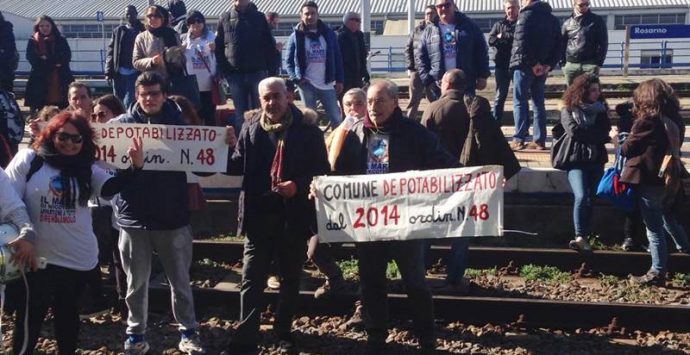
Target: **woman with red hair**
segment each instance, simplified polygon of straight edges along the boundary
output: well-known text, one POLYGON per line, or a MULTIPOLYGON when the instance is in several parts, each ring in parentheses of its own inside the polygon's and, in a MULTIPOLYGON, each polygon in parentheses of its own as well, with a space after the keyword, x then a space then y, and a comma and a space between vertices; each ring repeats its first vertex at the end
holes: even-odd
POLYGON ((19 307, 16 317, 13 348, 15 353, 20 353, 24 339, 24 318, 28 321, 27 353, 31 353, 37 341, 42 323, 49 307, 53 309, 55 334, 60 354, 72 354, 76 352, 79 327, 79 297, 90 270, 98 264, 98 247, 87 202, 92 196, 114 196, 143 166, 143 154, 141 139, 135 139, 128 152, 133 167, 114 176, 94 164, 96 151, 95 134, 87 119, 74 112, 64 111, 52 119, 40 133, 31 149, 22 150, 12 160, 6 170, 12 184, 26 205, 37 236, 32 248, 27 248, 21 252, 22 260, 32 260, 34 255, 44 257, 47 262, 47 268, 26 274, 29 287, 28 316, 24 307, 19 307))

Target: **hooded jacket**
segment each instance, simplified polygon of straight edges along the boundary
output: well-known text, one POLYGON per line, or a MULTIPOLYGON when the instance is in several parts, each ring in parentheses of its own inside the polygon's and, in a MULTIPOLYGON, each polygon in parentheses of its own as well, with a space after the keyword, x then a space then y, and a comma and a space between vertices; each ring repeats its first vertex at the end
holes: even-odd
MULTIPOLYGON (((459 12, 455 12, 455 33, 457 53, 456 66, 465 73, 467 81, 466 91, 471 93, 475 91, 476 82, 477 78, 488 78, 491 74, 489 68, 488 46, 481 30, 468 16, 459 12)), ((434 24, 427 27, 421 37, 418 49, 415 54, 415 64, 421 80, 427 86, 433 82, 441 80, 446 71, 454 68, 445 68, 445 63, 443 51, 444 42, 438 19, 434 24)))
MULTIPOLYGON (((152 230, 174 230, 185 226, 189 224, 188 194, 187 181, 185 172, 143 170, 138 172, 131 182, 123 188, 116 200, 117 214, 117 224, 121 227, 152 230)), ((128 112, 115 118, 113 122, 123 123, 181 125, 185 125, 179 107, 171 100, 167 100, 163 105, 160 115, 148 116, 140 107, 138 103, 131 106, 128 112)))
POLYGON ((288 129, 285 143, 281 181, 294 181, 297 186, 297 192, 295 196, 286 199, 271 190, 271 180, 270 173, 276 150, 275 144, 268 133, 262 128, 260 122, 261 110, 254 111, 253 115, 243 126, 234 151, 229 154, 228 175, 243 175, 242 190, 239 201, 238 223, 238 235, 243 235, 248 223, 258 223, 263 215, 270 213, 284 213, 287 227, 292 236, 302 236, 306 239, 314 234, 316 221, 314 203, 307 198, 310 184, 314 176, 327 174, 330 170, 327 158, 323 134, 315 125, 305 121, 300 110, 293 105, 289 105, 294 121, 288 129))
POLYGON ((220 17, 216 32, 215 47, 217 61, 220 70, 227 75, 234 73, 250 73, 270 70, 271 59, 275 52, 275 46, 270 27, 264 15, 251 5, 242 13, 238 12, 234 6, 230 10, 223 13, 220 17))
POLYGON ((536 1, 521 9, 517 20, 510 60, 510 69, 530 70, 535 64, 547 64, 553 69, 559 60, 560 54, 560 38, 561 38, 559 21, 552 13, 552 9, 550 5, 542 1, 536 1))
POLYGON ((574 14, 563 23, 562 30, 562 41, 561 45, 564 51, 565 62, 585 64, 594 64, 601 67, 605 60, 608 48, 608 36, 606 24, 602 18, 591 11, 589 11, 577 18, 574 14))
MULTIPOLYGON (((343 62, 343 58, 338 43, 335 32, 319 19, 317 25, 319 34, 324 37, 326 44, 326 70, 324 84, 334 81, 342 83, 344 81, 343 62)), ((305 73, 308 64, 306 59, 305 42, 306 35, 304 25, 300 22, 295 28, 289 39, 288 44, 287 70, 289 75, 289 79, 295 81, 300 81, 305 73)))

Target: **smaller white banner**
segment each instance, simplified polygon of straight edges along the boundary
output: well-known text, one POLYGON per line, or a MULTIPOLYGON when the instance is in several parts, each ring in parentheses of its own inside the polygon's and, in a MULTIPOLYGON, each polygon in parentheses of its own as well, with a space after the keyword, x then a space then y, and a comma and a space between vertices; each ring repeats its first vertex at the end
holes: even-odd
POLYGON ((144 170, 184 171, 207 172, 225 172, 227 168, 228 147, 226 143, 226 127, 156 125, 152 124, 92 124, 97 136, 97 159, 102 160, 118 168, 124 169, 130 166, 127 150, 132 144, 132 139, 138 137, 143 138, 143 145, 145 161, 144 170))
POLYGON ((314 178, 317 200, 316 206, 319 239, 323 242, 357 242, 458 237, 503 236, 503 166, 481 166, 464 168, 421 171, 374 175, 342 176, 322 176, 314 178))

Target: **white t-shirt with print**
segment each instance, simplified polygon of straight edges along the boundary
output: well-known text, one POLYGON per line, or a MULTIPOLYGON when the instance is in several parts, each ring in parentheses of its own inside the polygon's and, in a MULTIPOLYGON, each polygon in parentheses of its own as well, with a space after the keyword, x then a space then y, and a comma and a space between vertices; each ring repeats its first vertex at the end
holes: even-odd
POLYGON ((182 45, 185 50, 187 72, 191 75, 196 75, 198 85, 200 92, 206 92, 211 91, 213 83, 212 73, 216 73, 216 60, 214 51, 210 49, 209 44, 215 42, 215 34, 209 31, 208 35, 192 39, 189 39, 189 32, 186 37, 182 42, 182 45), (199 55, 201 54, 210 68, 210 74, 199 55))
POLYGON ((455 30, 455 24, 439 24, 441 32, 441 36, 443 41, 443 54, 445 62, 445 70, 447 71, 453 69, 457 67, 457 40, 455 30))
POLYGON ((334 90, 335 82, 325 83, 327 52, 327 44, 324 36, 319 36, 318 40, 313 40, 306 36, 305 37, 305 42, 306 60, 307 64, 304 78, 308 79, 314 87, 320 90, 334 90))
MULTIPOLYGON (((81 271, 87 271, 92 269, 98 264, 98 247, 96 237, 93 232, 91 213, 88 207, 79 205, 77 192, 77 202, 75 208, 67 208, 61 203, 60 198, 63 189, 59 175, 60 171, 44 162, 39 170, 34 173, 27 183, 26 178, 32 162, 36 155, 35 151, 31 149, 25 149, 18 152, 6 169, 12 185, 25 203, 37 236, 35 250, 37 256, 46 258, 48 263, 54 265, 81 271)), ((103 185, 112 175, 93 164, 92 169, 92 196, 98 196, 103 185)), ((79 186, 74 178, 73 186, 79 186)))

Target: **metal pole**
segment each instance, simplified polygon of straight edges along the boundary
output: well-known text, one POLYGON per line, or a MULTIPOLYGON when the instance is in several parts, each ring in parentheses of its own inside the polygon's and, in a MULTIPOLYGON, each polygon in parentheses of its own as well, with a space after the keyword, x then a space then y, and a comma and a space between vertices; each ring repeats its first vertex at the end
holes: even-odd
POLYGON ((626 27, 626 34, 624 52, 623 77, 628 77, 629 63, 630 41, 630 27, 628 24, 626 27))
MULTIPOLYGON (((360 25, 365 39, 365 45, 368 49, 368 51, 371 51, 371 11, 370 4, 369 0, 361 0, 361 15, 362 21, 360 25)), ((371 58, 368 58, 367 63, 367 70, 371 73, 371 58)))
POLYGON ((412 34, 414 32, 415 24, 416 11, 415 8, 415 0, 408 0, 408 35, 412 34))

